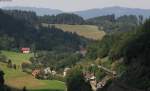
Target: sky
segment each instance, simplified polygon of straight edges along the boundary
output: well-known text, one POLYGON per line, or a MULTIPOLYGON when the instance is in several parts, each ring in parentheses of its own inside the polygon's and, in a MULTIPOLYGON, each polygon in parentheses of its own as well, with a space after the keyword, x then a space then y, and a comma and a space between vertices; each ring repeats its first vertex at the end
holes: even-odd
POLYGON ((0 0, 0 7, 11 6, 18 6, 31 7, 35 7, 57 9, 65 11, 77 11, 89 9, 98 8, 110 7, 114 6, 118 6, 132 8, 133 8, 150 9, 150 0, 0 0))

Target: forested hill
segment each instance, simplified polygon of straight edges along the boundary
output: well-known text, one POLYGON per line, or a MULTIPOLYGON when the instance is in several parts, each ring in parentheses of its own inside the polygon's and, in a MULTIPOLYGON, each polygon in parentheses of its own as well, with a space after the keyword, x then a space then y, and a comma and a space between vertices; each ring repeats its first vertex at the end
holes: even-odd
POLYGON ((71 13, 63 13, 55 15, 51 15, 37 16, 35 12, 31 11, 27 11, 13 10, 4 10, 5 13, 9 15, 14 17, 14 18, 27 21, 33 24, 42 23, 57 24, 84 24, 85 22, 83 18, 75 14, 71 13))
POLYGON ((100 30, 102 28, 104 31, 109 32, 124 31, 128 31, 135 30, 135 29, 138 25, 138 24, 143 22, 143 16, 140 16, 138 17, 134 15, 124 15, 116 18, 116 16, 112 14, 113 15, 98 16, 100 17, 91 18, 86 20, 86 23, 91 24, 93 24, 99 26, 100 30))
POLYGON ((39 26, 35 28, 31 23, 23 19, 19 19, 13 16, 14 15, 9 15, 1 10, 0 11, 0 40, 1 46, 0 44, 0 49, 15 50, 16 50, 22 47, 30 47, 31 49, 44 50, 62 49, 65 50, 74 50, 78 49, 79 46, 85 43, 83 40, 85 40, 85 39, 78 36, 78 35, 66 32, 64 32, 61 30, 54 27, 46 28, 42 28, 44 27, 39 26))
POLYGON ((16 19, 22 20, 28 22, 32 24, 37 24, 38 22, 38 18, 35 12, 30 11, 26 11, 14 10, 4 10, 3 12, 11 16, 16 19))
POLYGON ((84 24, 84 19, 81 17, 75 14, 63 13, 59 14, 55 16, 55 15, 50 16, 48 15, 42 16, 39 18, 40 22, 44 23, 55 24, 84 24))

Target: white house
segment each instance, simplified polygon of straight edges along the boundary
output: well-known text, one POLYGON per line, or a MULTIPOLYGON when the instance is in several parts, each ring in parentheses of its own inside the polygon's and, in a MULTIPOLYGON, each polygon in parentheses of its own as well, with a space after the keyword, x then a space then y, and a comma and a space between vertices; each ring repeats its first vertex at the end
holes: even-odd
POLYGON ((47 74, 51 74, 52 73, 50 69, 50 67, 48 67, 44 69, 44 73, 47 74))
POLYGON ((67 74, 67 72, 71 69, 69 68, 65 68, 63 74, 64 78, 67 74))
POLYGON ((56 73, 55 69, 54 71, 53 69, 51 72, 52 75, 55 75, 56 73))

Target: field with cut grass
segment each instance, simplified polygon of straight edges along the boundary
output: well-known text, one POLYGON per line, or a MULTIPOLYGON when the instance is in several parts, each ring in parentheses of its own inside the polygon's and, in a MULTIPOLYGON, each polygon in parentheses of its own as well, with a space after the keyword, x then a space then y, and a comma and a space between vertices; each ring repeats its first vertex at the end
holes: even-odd
POLYGON ((53 25, 58 28, 62 29, 63 31, 70 32, 74 32, 81 36, 85 37, 86 38, 97 40, 98 40, 102 39, 105 34, 105 32, 98 29, 98 27, 94 25, 74 25, 60 24, 47 24, 43 23, 42 25, 46 27, 53 25))
MULTIPOLYGON (((57 91, 55 90, 60 91, 64 91, 65 89, 65 83, 63 82, 58 81, 54 80, 40 80, 36 79, 30 74, 25 73, 20 70, 22 69, 16 69, 16 70, 8 68, 7 67, 5 63, 0 62, 0 69, 2 69, 4 71, 5 75, 5 84, 6 84, 11 87, 18 89, 22 89, 25 85, 28 90, 29 91, 57 91)), ((33 55, 31 54, 25 54, 13 52, 6 51, 2 51, 2 53, 6 55, 7 57, 12 59, 13 61, 14 59, 13 63, 18 63, 19 65, 20 61, 29 60, 29 58, 33 55)))

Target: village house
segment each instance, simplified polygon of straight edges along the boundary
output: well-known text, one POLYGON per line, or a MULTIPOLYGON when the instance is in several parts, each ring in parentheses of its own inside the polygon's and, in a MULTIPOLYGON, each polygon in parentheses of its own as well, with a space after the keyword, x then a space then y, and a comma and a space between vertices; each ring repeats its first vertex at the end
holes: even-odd
POLYGON ((94 74, 95 73, 88 72, 84 72, 83 74, 86 81, 89 81, 96 80, 96 78, 94 74))
POLYGON ((51 70, 50 67, 46 67, 48 68, 43 69, 44 74, 47 75, 49 74, 54 75, 57 73, 55 70, 51 70))
POLYGON ((71 69, 69 68, 65 68, 63 74, 64 78, 67 74, 67 72, 71 69))
POLYGON ((79 51, 76 51, 76 54, 79 54, 83 56, 84 57, 85 57, 87 53, 87 49, 82 47, 81 47, 79 51))
POLYGON ((36 78, 40 73, 42 71, 38 69, 36 69, 32 71, 32 76, 36 78))
POLYGON ((21 48, 21 52, 26 54, 29 53, 30 53, 30 48, 21 48))
POLYGON ((44 69, 44 74, 51 74, 52 72, 50 68, 51 67, 48 67, 44 69))
POLYGON ((86 56, 87 50, 86 48, 80 48, 80 53, 83 57, 86 56))
POLYGON ((95 73, 88 72, 87 72, 83 73, 83 74, 86 82, 87 80, 89 82, 91 86, 93 91, 96 91, 96 87, 97 83, 96 78, 94 74, 95 73))
POLYGON ((52 70, 51 73, 52 75, 56 75, 56 71, 54 70, 52 70))
POLYGON ((51 70, 50 67, 46 67, 48 68, 43 69, 45 68, 41 69, 36 69, 32 71, 32 76, 36 77, 35 78, 39 76, 42 78, 47 79, 49 75, 56 75, 56 71, 55 70, 51 70))

